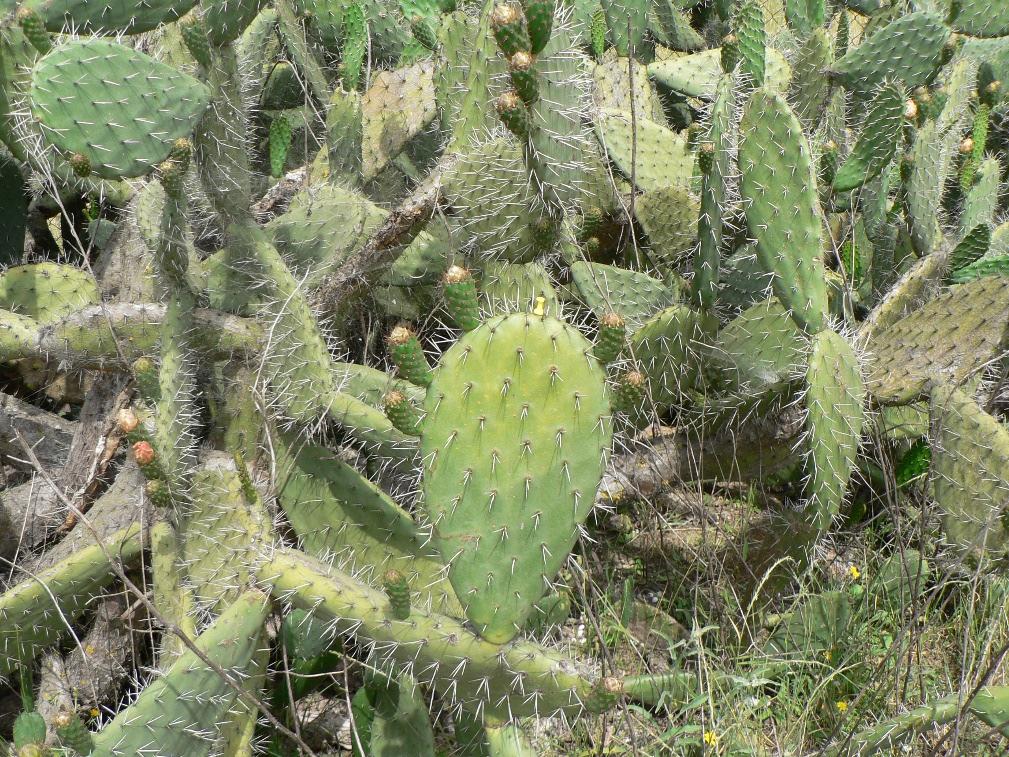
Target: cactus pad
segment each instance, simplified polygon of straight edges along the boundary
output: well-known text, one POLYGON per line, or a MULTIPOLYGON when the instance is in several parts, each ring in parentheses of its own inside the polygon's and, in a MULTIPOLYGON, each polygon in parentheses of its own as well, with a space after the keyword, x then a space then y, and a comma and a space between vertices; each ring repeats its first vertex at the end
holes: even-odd
POLYGON ((610 445, 612 433, 602 368, 588 355, 593 346, 575 330, 550 316, 518 314, 494 318, 466 335, 443 355, 425 402, 427 414, 422 439, 424 506, 434 526, 434 541, 449 567, 449 577, 470 619, 488 641, 503 642, 512 639, 561 566, 577 538, 579 527, 591 509, 610 445))
POLYGON ((30 96, 32 111, 50 142, 67 153, 78 153, 90 160, 92 170, 99 176, 111 178, 143 176, 167 157, 175 140, 189 135, 208 104, 210 93, 204 84, 135 50, 98 38, 85 38, 57 47, 37 63, 33 71, 30 96))

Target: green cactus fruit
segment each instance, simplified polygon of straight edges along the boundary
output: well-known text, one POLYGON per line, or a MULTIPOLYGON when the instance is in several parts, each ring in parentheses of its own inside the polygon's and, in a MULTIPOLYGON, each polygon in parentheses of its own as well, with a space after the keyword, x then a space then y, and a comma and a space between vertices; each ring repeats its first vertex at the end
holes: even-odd
POLYGON ((766 28, 763 8, 758 0, 743 0, 737 5, 732 22, 733 29, 738 40, 738 48, 742 74, 747 76, 751 86, 760 87, 765 83, 766 49, 766 28))
POLYGON ((961 383, 992 359, 1005 337, 1009 320, 1009 290, 1001 277, 985 277, 957 286, 888 327, 875 329, 867 346, 870 357, 867 384, 875 399, 882 403, 905 403, 921 396, 931 382, 961 383))
POLYGON ((36 50, 43 55, 49 52, 52 47, 52 41, 45 27, 45 22, 37 12, 28 7, 23 6, 17 10, 16 18, 24 35, 36 50))
POLYGON ((697 378, 702 347, 707 341, 715 326, 709 317, 695 312, 683 305, 673 305, 655 315, 632 335, 630 353, 647 376, 652 401, 659 406, 674 406, 682 400, 687 389, 692 388, 697 378))
POLYGON ((949 279, 950 283, 957 284, 963 284, 987 276, 999 276, 1004 278, 1009 276, 1009 255, 999 255, 985 258, 978 260, 951 273, 949 279))
POLYGON ((495 317, 465 335, 444 354, 424 404, 427 412, 422 440, 424 506, 434 526, 434 541, 449 568, 449 577, 470 620, 487 640, 501 644, 514 636, 566 558, 593 503, 612 435, 602 369, 594 360, 586 359, 592 345, 577 331, 550 316, 521 313, 495 317))
POLYGON ((589 712, 603 712, 613 707, 624 694, 623 682, 619 679, 611 677, 607 677, 599 680, 593 688, 585 704, 586 708, 589 712))
POLYGON ((642 412, 645 403, 647 387, 647 377, 639 371, 633 370, 622 374, 617 378, 614 394, 614 409, 627 415, 633 417, 642 412))
POLYGON ((118 559, 125 565, 139 558, 142 547, 139 528, 134 525, 115 533, 98 544, 84 547, 47 569, 12 586, 0 598, 0 675, 8 675, 44 650, 52 647, 69 631, 67 626, 87 610, 91 597, 112 581, 115 576, 109 560, 118 559))
POLYGON ((738 35, 730 32, 723 37, 721 41, 719 60, 722 72, 728 74, 734 72, 741 60, 741 54, 738 35))
POLYGON ((415 332, 409 324, 401 323, 392 330, 387 338, 387 342, 393 362, 404 379, 419 386, 430 386, 432 379, 432 371, 415 332))
POLYGON ((292 130, 291 125, 285 115, 282 113, 271 120, 269 134, 269 157, 272 177, 279 178, 283 173, 292 139, 292 130))
POLYGON ((189 135, 209 103, 210 92, 206 85, 142 53, 100 38, 82 38, 60 45, 36 63, 33 70, 30 97, 32 112, 40 123, 48 140, 65 152, 79 154, 90 161, 92 172, 104 178, 136 177, 146 174, 167 157, 175 140, 189 135), (64 82, 73 82, 72 90, 67 89, 64 82))
POLYGON ((152 749, 173 754, 203 754, 209 751, 206 733, 219 733, 233 708, 248 706, 237 694, 233 684, 261 680, 263 637, 263 625, 269 609, 268 596, 257 590, 249 590, 244 593, 194 640, 198 650, 218 668, 225 670, 226 680, 191 650, 187 649, 173 664, 164 676, 151 682, 131 705, 124 709, 94 737, 95 753, 113 756, 141 754, 152 749))
POLYGON ((1009 537, 1009 525, 1006 520, 1006 508, 1009 501, 1009 431, 996 419, 981 409, 973 399, 960 390, 944 385, 936 385, 931 392, 932 453, 931 480, 934 498, 942 513, 945 536, 965 557, 1005 556, 1009 537))
POLYGON ((208 32, 202 18, 197 14, 193 13, 186 17, 179 25, 180 32, 186 48, 197 63, 207 69, 212 67, 212 55, 208 32))
POLYGON ((601 320, 608 312, 614 312, 621 316, 631 330, 635 331, 658 312, 674 304, 679 294, 675 288, 646 274, 606 264, 577 261, 571 267, 572 278, 580 299, 601 320))
POLYGON ((437 50, 438 46, 438 41, 436 33, 428 18, 420 15, 414 15, 411 20, 411 31, 414 37, 425 49, 433 51, 437 50))
POLYGON ((834 63, 830 74, 847 89, 866 96, 885 80, 900 81, 910 89, 929 83, 943 62, 944 47, 949 39, 950 31, 940 18, 930 12, 920 11, 902 16, 872 34, 834 63))
POLYGON ((531 46, 529 52, 534 56, 543 51, 550 39, 553 26, 555 6, 555 0, 524 0, 523 7, 531 46))
POLYGON ((964 34, 976 37, 1003 37, 1009 34, 1009 8, 1000 3, 989 4, 979 0, 956 0, 952 5, 950 17, 950 23, 953 29, 964 34))
POLYGON ((404 621, 409 618, 411 607, 411 593, 405 576, 399 571, 395 569, 389 569, 382 575, 383 586, 388 599, 392 615, 396 620, 404 621))
POLYGON ((593 13, 590 25, 589 35, 590 37, 590 47, 592 54, 596 60, 601 60, 604 54, 606 47, 606 34, 607 30, 606 21, 606 16, 601 7, 593 13))
POLYGON ((504 93, 495 102, 496 111, 504 124, 512 134, 521 140, 526 140, 530 137, 531 119, 529 110, 517 91, 512 90, 504 93))
POLYGON ((34 711, 20 713, 15 720, 13 726, 13 739, 15 748, 19 750, 28 744, 43 744, 45 740, 47 731, 46 723, 42 715, 34 711))
POLYGON ((512 86, 524 103, 531 105, 539 99, 539 87, 537 75, 533 67, 534 59, 531 54, 523 51, 518 51, 509 59, 509 69, 512 86))
POLYGON ((76 713, 68 711, 61 711, 55 717, 53 723, 57 735, 62 745, 78 755, 85 757, 93 752, 93 743, 92 734, 76 713))
POLYGON ((648 20, 649 3, 645 0, 608 0, 603 6, 609 37, 619 57, 643 57, 648 20))
POLYGON ((419 436, 421 419, 419 413, 408 396, 394 389, 386 394, 384 404, 386 414, 394 427, 408 436, 419 436))
POLYGON ((884 83, 877 91, 867 111, 860 136, 851 153, 834 175, 833 188, 835 192, 845 192, 853 190, 879 175, 892 161, 900 141, 907 95, 899 84, 884 83))
POLYGON ((459 266, 451 266, 443 276, 443 284, 446 307, 452 320, 456 327, 463 331, 472 331, 480 324, 480 315, 479 300, 476 285, 470 272, 459 266))
POLYGON ((520 6, 511 2, 502 2, 495 6, 491 18, 493 32, 500 49, 506 58, 510 58, 516 53, 521 51, 529 53, 532 49, 524 15, 520 6))
POLYGON ((637 189, 647 192, 674 186, 684 190, 690 190, 694 170, 695 155, 689 148, 686 139, 670 129, 652 121, 638 118, 635 130, 630 111, 606 110, 599 111, 596 123, 597 136, 607 156, 627 179, 634 178, 637 189))
POLYGON ((599 332, 593 350, 594 355, 602 364, 608 364, 616 360, 623 348, 626 337, 626 325, 624 319, 617 313, 611 312, 606 314, 600 319, 599 332))
POLYGON ((822 258, 821 218, 809 146, 796 118, 782 97, 758 88, 749 100, 740 125, 739 165, 742 171, 740 191, 746 203, 746 220, 752 236, 757 240, 757 255, 766 272, 773 274, 772 284, 774 291, 801 328, 815 334, 823 328, 827 312, 826 278, 822 258))
POLYGON ((858 358, 846 340, 833 331, 823 330, 814 337, 806 371, 806 393, 805 397, 809 477, 809 511, 812 523, 821 533, 825 533, 840 510, 855 463, 864 423, 865 387, 858 358))
POLYGON ((38 14, 44 22, 45 29, 52 33, 62 34, 70 27, 76 34, 109 34, 115 32, 137 34, 155 29, 163 23, 177 21, 193 7, 195 0, 155 0, 139 5, 131 0, 108 0, 99 4, 86 0, 26 0, 22 9, 38 14))

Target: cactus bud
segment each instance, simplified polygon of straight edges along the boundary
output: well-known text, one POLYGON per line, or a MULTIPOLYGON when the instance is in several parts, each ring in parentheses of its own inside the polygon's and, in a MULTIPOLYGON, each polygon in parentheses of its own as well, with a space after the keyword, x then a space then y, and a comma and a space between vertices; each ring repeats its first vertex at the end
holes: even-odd
POLYGON ((87 178, 91 173, 92 169, 90 159, 85 155, 81 153, 74 153, 69 156, 68 161, 75 175, 81 178, 87 178))
POLYGON ((75 713, 66 711, 62 711, 56 715, 53 722, 58 737, 63 746, 80 755, 88 755, 93 752, 94 746, 91 733, 75 713))
POLYGON ((13 738, 15 747, 19 750, 26 745, 35 744, 44 744, 47 730, 45 721, 41 714, 33 711, 19 713, 13 724, 13 738))
POLYGON ((139 426, 139 418, 136 413, 132 408, 121 408, 117 415, 117 425, 121 433, 128 434, 134 431, 139 426))
POLYGON ((394 427, 405 434, 413 436, 420 436, 420 415, 408 397, 398 390, 391 390, 385 396, 384 401, 385 413, 394 427))
POLYGON ((425 48, 432 51, 436 50, 438 46, 437 36, 429 21, 425 17, 418 15, 414 15, 411 20, 411 31, 415 39, 425 48))
POLYGON ((699 144, 698 153, 698 163, 699 167, 704 174, 709 174, 713 166, 713 160, 715 151, 715 147, 713 143, 709 141, 704 141, 699 144))
POLYGON ((471 331, 479 325, 480 321, 479 302, 475 283, 470 272, 462 267, 454 265, 448 269, 443 278, 446 307, 455 325, 462 331, 471 331))
POLYGON ((33 47, 37 49, 40 54, 47 54, 52 46, 51 39, 46 29, 42 18, 36 11, 22 7, 17 10, 16 18, 25 36, 33 47))
POLYGON ((496 100, 496 109, 503 123, 515 136, 523 140, 528 139, 531 127, 531 119, 528 109, 518 93, 513 90, 504 93, 496 100))
POLYGON ((540 53, 546 46, 551 36, 555 7, 555 0, 525 0, 524 8, 531 48, 530 51, 535 55, 540 53))
POLYGON ((740 60, 739 42, 738 38, 735 34, 729 33, 722 40, 720 57, 722 69, 725 73, 730 73, 734 71, 740 60))
POLYGON ((410 590, 405 576, 397 570, 391 569, 385 572, 383 576, 383 585, 389 601, 393 617, 399 620, 407 620, 410 615, 410 590))
POLYGON ((518 51, 509 59, 509 66, 512 84, 515 90, 526 104, 531 105, 539 99, 539 85, 536 73, 532 69, 534 58, 530 53, 523 51, 518 51))
POLYGON ((621 316, 613 311, 602 315, 598 336, 593 351, 596 358, 604 364, 610 363, 617 358, 623 348, 626 331, 625 322, 621 316))
MULTIPOLYGON (((910 121, 915 119, 918 114, 918 106, 914 99, 909 99, 905 102, 904 113, 903 111, 904 118, 910 121)), ((927 99, 931 100, 931 96, 927 99)))
POLYGON ((212 57, 208 33, 203 20, 191 13, 180 25, 181 34, 186 47, 197 62, 205 68, 210 68, 212 64, 212 57))
POLYGON ((609 677, 605 677, 598 681, 592 690, 585 705, 590 712, 603 712, 614 706, 623 693, 623 685, 620 679, 609 677))
POLYGON ((509 58, 519 51, 530 52, 531 45, 522 12, 519 7, 511 3, 500 3, 492 10, 491 21, 495 37, 502 52, 509 58))
POLYGON ((422 348, 412 328, 407 323, 401 323, 392 330, 387 339, 392 358, 400 373, 405 379, 420 386, 429 386, 432 380, 432 372, 422 348))
POLYGON ((147 496, 157 508, 168 508, 171 504, 171 499, 169 490, 167 485, 163 480, 154 479, 148 481, 145 485, 145 492, 147 496))
POLYGON ((137 441, 132 447, 132 452, 134 459, 139 466, 143 467, 152 464, 155 460, 156 454, 150 443, 146 441, 137 441))
POLYGON ((616 390, 614 394, 614 409, 628 414, 635 414, 640 409, 645 398, 645 392, 647 381, 643 373, 636 370, 625 372, 618 380, 616 390))

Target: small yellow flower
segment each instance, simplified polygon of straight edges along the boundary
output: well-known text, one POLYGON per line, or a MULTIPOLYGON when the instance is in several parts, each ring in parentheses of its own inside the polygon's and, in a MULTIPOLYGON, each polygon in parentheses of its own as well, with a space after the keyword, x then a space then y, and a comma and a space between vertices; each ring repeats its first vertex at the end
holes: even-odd
POLYGON ((99 716, 100 712, 97 708, 92 707, 89 711, 89 714, 91 718, 96 718, 99 716))
POLYGON ((710 746, 714 746, 718 743, 719 737, 714 731, 706 731, 703 735, 703 740, 706 745, 710 746))
POLYGON ((852 580, 856 581, 860 579, 861 573, 858 567, 852 564, 849 569, 849 574, 852 580))
POLYGON ((848 710, 848 703, 843 700, 836 702, 836 707, 839 713, 844 713, 848 710))
POLYGON ((828 649, 823 651, 823 656, 826 661, 829 662, 832 660, 832 651, 828 649))

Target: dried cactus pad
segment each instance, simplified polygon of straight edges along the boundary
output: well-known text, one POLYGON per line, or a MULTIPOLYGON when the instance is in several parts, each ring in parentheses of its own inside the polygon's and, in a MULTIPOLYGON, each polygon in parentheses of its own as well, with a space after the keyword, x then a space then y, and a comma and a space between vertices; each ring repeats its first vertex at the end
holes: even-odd
POLYGON ((593 346, 576 330, 552 317, 529 314, 513 314, 493 318, 462 337, 443 357, 427 394, 425 422, 421 444, 424 466, 423 501, 434 528, 435 543, 449 567, 449 578, 468 616, 487 640, 501 644, 511 639, 562 566, 593 503, 613 436, 602 368, 589 354, 593 346))
POLYGON ((167 157, 174 141, 191 133, 209 103, 209 90, 204 84, 142 53, 103 39, 91 38, 76 40, 55 48, 38 62, 33 70, 30 97, 32 112, 41 124, 46 139, 65 153, 82 155, 89 159, 93 173, 105 178, 134 177, 146 174, 167 157))

